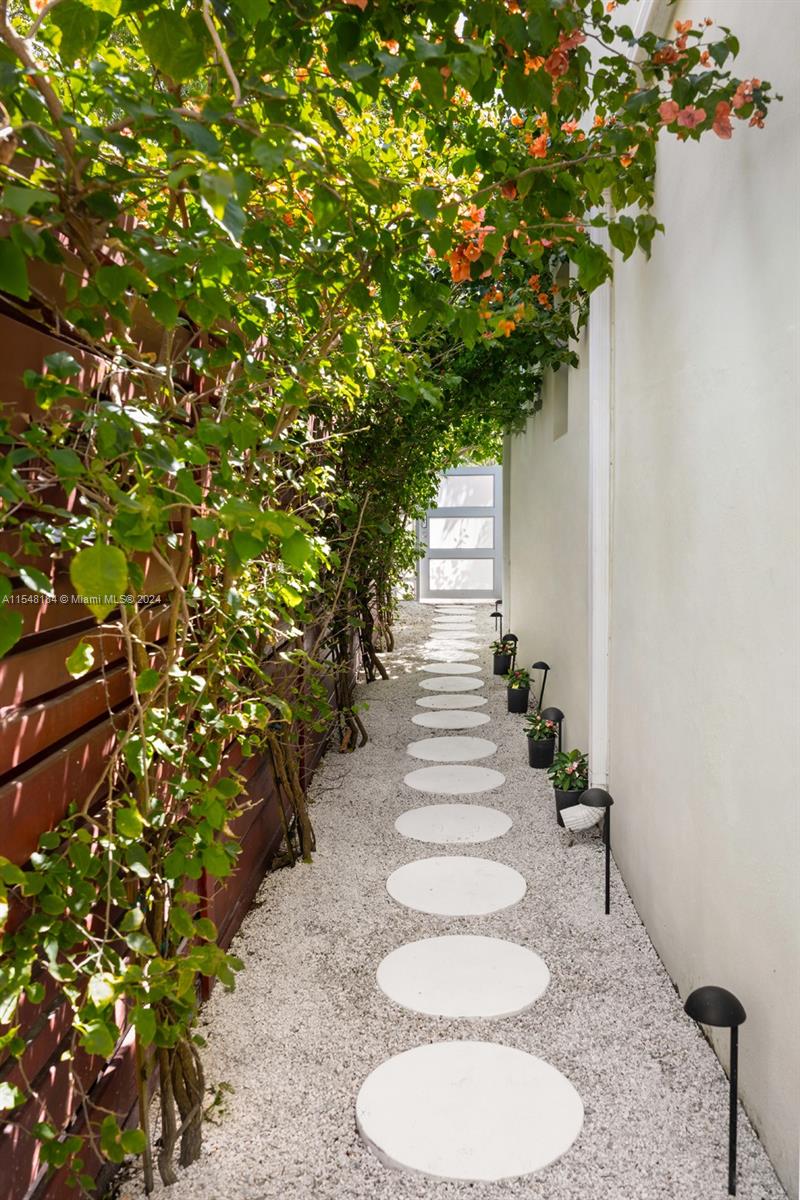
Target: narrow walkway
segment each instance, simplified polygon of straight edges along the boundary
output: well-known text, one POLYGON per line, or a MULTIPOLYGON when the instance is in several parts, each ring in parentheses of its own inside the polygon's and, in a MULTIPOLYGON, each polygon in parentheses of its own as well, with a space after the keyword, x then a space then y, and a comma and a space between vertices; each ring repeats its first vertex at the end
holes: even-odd
MULTIPOLYGON (((611 913, 602 914, 602 846, 595 830, 573 839, 555 823, 553 796, 544 772, 529 769, 521 718, 505 713, 505 689, 491 674, 489 615, 477 605, 475 637, 428 608, 408 604, 403 610, 389 681, 362 688, 372 742, 353 756, 328 755, 314 785, 318 853, 313 864, 269 876, 233 947, 247 964, 232 995, 217 989, 204 1014, 206 1078, 220 1089, 221 1115, 207 1126, 204 1157, 164 1194, 172 1200, 457 1200, 523 1197, 530 1200, 704 1200, 725 1194, 727 1088, 720 1066, 680 1003, 614 870, 611 913), (385 1165, 381 1159, 443 1174, 526 1174, 496 1182, 447 1182, 385 1165), (478 1084, 456 1124, 450 1084, 478 1084), (441 766, 427 740, 453 735, 460 741, 444 748, 457 766, 441 766), (484 1109, 492 1080, 501 1085, 489 1108, 501 1118, 476 1127, 476 1105, 484 1109), (469 938, 473 955, 492 954, 491 965, 476 976, 469 938), (453 667, 447 694, 433 665, 453 667), (548 1094, 547 1109, 531 1112, 531 1100, 548 1094), (486 884, 499 884, 497 899, 487 898, 486 884), (440 717, 456 706, 469 717, 440 717)), ((746 1119, 740 1121, 739 1196, 768 1200, 785 1196, 746 1119)), ((558 702, 555 670, 547 694, 558 702)), ((121 1195, 141 1195, 131 1183, 121 1195)))

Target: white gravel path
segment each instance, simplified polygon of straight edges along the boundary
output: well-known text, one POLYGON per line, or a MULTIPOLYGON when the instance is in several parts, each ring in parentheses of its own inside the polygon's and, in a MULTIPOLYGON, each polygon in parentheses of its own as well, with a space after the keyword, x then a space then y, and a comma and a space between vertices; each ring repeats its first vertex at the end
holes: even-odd
MULTIPOLYGON (((319 848, 312 863, 267 877, 232 947, 246 965, 232 994, 217 987, 202 1017, 208 1085, 226 1085, 222 1116, 206 1126, 203 1157, 170 1189, 156 1188, 163 1200, 549 1200, 720 1200, 726 1196, 727 1083, 719 1064, 695 1025, 688 1018, 617 875, 612 873, 612 916, 602 913, 602 847, 596 830, 573 837, 555 823, 553 796, 544 772, 529 769, 520 716, 506 714, 503 682, 492 677, 489 650, 480 650, 491 723, 483 727, 500 749, 487 763, 507 777, 492 798, 514 821, 507 835, 473 848, 476 855, 515 867, 527 880, 527 893, 517 905, 484 917, 442 918, 402 908, 386 892, 386 879, 397 867, 420 857, 420 843, 402 838, 393 827, 398 815, 426 801, 401 782, 410 762, 406 749, 418 728, 412 721, 432 619, 430 608, 403 605, 395 653, 387 658, 391 679, 360 688, 371 742, 353 755, 328 754, 315 780, 313 816, 319 848), (486 1184, 437 1181, 388 1169, 365 1147, 355 1127, 354 1104, 359 1088, 371 1071, 389 1057, 416 1046, 461 1038, 499 1042, 543 1058, 576 1085, 585 1106, 585 1125, 576 1143, 560 1160, 531 1177, 486 1184), (506 938, 539 953, 551 972, 550 986, 529 1010, 497 1021, 430 1017, 402 1009, 376 986, 375 971, 386 954, 407 942, 431 936, 465 933, 506 938)), ((778 1200, 785 1195, 743 1112, 739 1115, 739 1197, 743 1200, 778 1200)), ((488 611, 477 610, 478 637, 487 648, 494 635, 488 611)), ((120 1193, 130 1200, 144 1196, 136 1177, 120 1193)))

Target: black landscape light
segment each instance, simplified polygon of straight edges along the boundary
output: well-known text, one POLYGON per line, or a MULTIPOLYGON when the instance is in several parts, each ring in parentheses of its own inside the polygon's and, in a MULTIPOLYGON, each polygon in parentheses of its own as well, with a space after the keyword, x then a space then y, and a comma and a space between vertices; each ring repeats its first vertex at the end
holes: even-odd
POLYGON ((562 749, 562 723, 565 718, 565 714, 557 707, 549 707, 548 709, 541 711, 540 715, 545 720, 553 721, 558 727, 558 752, 560 753, 562 749))
POLYGON ((495 631, 498 636, 498 640, 502 640, 502 622, 501 601, 497 600, 495 604, 495 610, 490 614, 495 623, 495 631))
POLYGON ((601 808, 605 809, 604 835, 605 853, 605 912, 607 916, 610 912, 610 879, 611 845, 610 823, 611 807, 615 802, 608 792, 600 788, 590 788, 582 793, 578 802, 588 807, 601 808))
POLYGON ((707 985, 695 990, 687 998, 684 1009, 688 1016, 700 1024, 726 1028, 730 1028, 729 1101, 729 1130, 728 1195, 736 1196, 738 1057, 738 1028, 746 1019, 745 1009, 735 995, 720 986, 707 985))
POLYGON ((548 663, 541 661, 537 661, 532 664, 531 670, 539 670, 543 671, 542 681, 538 704, 537 702, 536 707, 540 712, 546 683, 547 675, 550 669, 548 663))

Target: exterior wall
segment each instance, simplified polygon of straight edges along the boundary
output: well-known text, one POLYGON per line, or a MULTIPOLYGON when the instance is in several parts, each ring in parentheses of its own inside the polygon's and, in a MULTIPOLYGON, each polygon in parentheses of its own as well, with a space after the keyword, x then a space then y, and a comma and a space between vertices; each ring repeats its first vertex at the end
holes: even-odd
MULTIPOLYGON (((800 927, 798 905, 798 793, 800 551, 797 300, 798 82, 800 7, 796 0, 708 0, 701 13, 735 29, 743 47, 736 72, 770 79, 784 97, 761 132, 737 126, 730 143, 708 137, 698 146, 664 138, 660 148, 655 212, 667 227, 648 264, 640 255, 617 267, 613 290, 612 471, 609 733, 609 786, 616 799, 614 855, 651 937, 682 997, 702 982, 724 985, 739 995, 749 1015, 740 1040, 740 1094, 791 1197, 798 1195, 798 1118, 800 1114, 800 927)), ((551 699, 571 717, 568 743, 585 745, 587 602, 574 594, 586 585, 588 507, 586 422, 570 394, 570 434, 552 445, 547 405, 508 451, 511 612, 526 649, 553 665, 551 699), (535 522, 536 501, 546 501, 543 521, 535 522)), ((697 10, 684 0, 668 9, 667 21, 698 17, 697 10)), ((726 1036, 714 1040, 725 1063, 726 1036)))
POLYGON ((588 615, 586 584, 588 557, 588 447, 587 370, 583 367, 549 375, 545 382, 542 410, 531 419, 524 434, 514 439, 503 459, 509 517, 505 522, 508 568, 504 627, 519 635, 518 665, 525 666, 542 659, 552 667, 546 686, 545 705, 557 705, 567 714, 563 727, 564 747, 586 746, 588 719, 586 626, 588 615), (567 410, 567 431, 556 437, 562 427, 565 406, 567 410))

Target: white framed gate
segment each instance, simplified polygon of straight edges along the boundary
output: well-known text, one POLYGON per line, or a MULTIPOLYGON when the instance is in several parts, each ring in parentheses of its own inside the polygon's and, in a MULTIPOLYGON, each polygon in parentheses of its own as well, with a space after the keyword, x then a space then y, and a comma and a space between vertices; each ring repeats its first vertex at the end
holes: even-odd
POLYGON ((500 599, 502 594, 502 469, 499 465, 459 467, 448 471, 441 477, 436 505, 418 525, 418 536, 426 552, 419 565, 419 599, 500 599))

